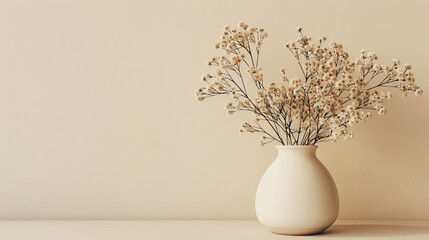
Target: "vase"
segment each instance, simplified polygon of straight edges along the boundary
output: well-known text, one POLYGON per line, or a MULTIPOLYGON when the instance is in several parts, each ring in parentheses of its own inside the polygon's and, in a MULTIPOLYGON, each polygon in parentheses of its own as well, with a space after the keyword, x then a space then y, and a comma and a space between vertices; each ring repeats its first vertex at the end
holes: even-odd
POLYGON ((339 204, 337 188, 333 179, 329 172, 316 156, 317 145, 309 146, 277 146, 278 155, 274 162, 270 165, 263 175, 258 186, 255 201, 255 208, 257 217, 261 224, 274 233, 290 235, 305 235, 321 233, 333 224, 337 217, 339 209, 339 204))

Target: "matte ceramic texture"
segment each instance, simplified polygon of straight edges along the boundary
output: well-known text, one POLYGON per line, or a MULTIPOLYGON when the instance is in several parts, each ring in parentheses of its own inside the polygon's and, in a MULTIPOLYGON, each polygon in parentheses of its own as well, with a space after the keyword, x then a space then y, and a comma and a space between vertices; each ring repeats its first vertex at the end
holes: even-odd
POLYGON ((333 224, 337 217, 339 209, 339 204, 337 188, 333 179, 329 172, 315 155, 317 146, 277 146, 278 152, 278 156, 265 172, 261 179, 256 193, 255 206, 257 216, 260 223, 274 233, 292 235, 305 235, 321 233, 333 224))

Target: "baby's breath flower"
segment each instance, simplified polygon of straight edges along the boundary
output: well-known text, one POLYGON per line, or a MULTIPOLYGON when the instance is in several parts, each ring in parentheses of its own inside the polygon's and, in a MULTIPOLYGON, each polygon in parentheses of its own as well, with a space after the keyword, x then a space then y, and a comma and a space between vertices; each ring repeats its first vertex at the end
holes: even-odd
POLYGON ((248 25, 243 22, 240 22, 239 25, 239 27, 245 30, 248 28, 248 25))
POLYGON ((353 105, 348 105, 346 109, 347 109, 348 112, 353 112, 355 110, 355 106, 353 105))
POLYGON ((395 58, 393 59, 392 60, 395 65, 399 65, 400 64, 400 60, 399 60, 395 58))
POLYGON ((303 74, 303 78, 295 77, 289 79, 286 75, 286 68, 280 68, 282 84, 271 83, 267 85, 259 63, 259 53, 268 34, 263 28, 251 27, 241 21, 237 28, 225 27, 222 35, 215 47, 225 54, 211 58, 208 64, 217 67, 214 76, 208 73, 201 78, 208 86, 195 91, 196 100, 200 102, 207 98, 220 95, 229 96, 234 100, 225 106, 225 110, 230 115, 237 111, 248 111, 254 115, 256 126, 246 122, 242 126, 240 132, 256 132, 264 134, 260 141, 261 146, 273 141, 283 144, 289 144, 312 145, 318 142, 328 141, 335 142, 341 137, 348 139, 354 137, 350 128, 356 124, 364 122, 372 116, 370 111, 364 113, 363 109, 369 109, 381 115, 385 114, 384 101, 392 98, 392 92, 384 92, 384 87, 393 87, 401 91, 404 97, 411 91, 419 97, 423 92, 416 83, 410 65, 406 63, 401 70, 399 59, 394 59, 392 68, 377 62, 378 58, 376 53, 362 49, 358 58, 352 60, 341 44, 333 41, 326 45, 326 36, 313 43, 311 37, 303 34, 301 26, 296 29, 300 34, 297 39, 284 45, 297 61, 297 67, 303 74), (252 88, 245 86, 250 82, 256 86, 256 94, 249 93, 252 88), (303 131, 309 131, 314 134, 306 135, 303 131))
POLYGON ((381 65, 379 64, 374 64, 373 67, 374 71, 379 72, 381 69, 381 65))
POLYGON ((415 90, 415 95, 417 96, 421 96, 423 94, 423 90, 419 88, 415 90))
POLYGON ((260 139, 259 142, 259 146, 262 148, 265 144, 264 139, 260 139))
POLYGON ((412 67, 410 64, 406 63, 404 65, 405 70, 406 69, 411 69, 412 67))
POLYGON ((240 131, 243 132, 254 132, 255 130, 255 128, 247 122, 246 122, 242 124, 242 127, 240 131))
POLYGON ((387 92, 386 94, 386 98, 389 99, 391 99, 392 95, 392 93, 391 92, 387 92))
POLYGON ((319 41, 321 43, 327 40, 328 39, 324 36, 320 38, 319 41))

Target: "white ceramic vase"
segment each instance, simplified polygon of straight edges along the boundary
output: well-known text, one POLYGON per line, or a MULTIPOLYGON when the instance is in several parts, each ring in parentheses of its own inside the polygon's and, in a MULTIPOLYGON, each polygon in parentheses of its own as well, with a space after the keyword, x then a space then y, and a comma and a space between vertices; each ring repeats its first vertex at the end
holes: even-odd
POLYGON ((321 233, 334 223, 337 217, 339 209, 339 203, 337 189, 333 179, 329 172, 318 159, 315 153, 318 146, 277 146, 278 151, 278 155, 275 161, 271 164, 262 177, 257 190, 255 202, 256 213, 260 223, 274 233, 292 235, 304 235, 321 233))

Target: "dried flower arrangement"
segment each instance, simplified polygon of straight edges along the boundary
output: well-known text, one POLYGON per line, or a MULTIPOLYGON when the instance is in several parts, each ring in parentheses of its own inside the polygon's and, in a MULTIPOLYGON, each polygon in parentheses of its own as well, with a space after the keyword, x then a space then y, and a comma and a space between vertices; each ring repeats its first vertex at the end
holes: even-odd
POLYGON ((243 123, 240 132, 261 133, 260 147, 273 141, 283 145, 313 145, 320 142, 328 141, 335 142, 341 135, 346 139, 353 137, 350 127, 357 123, 363 122, 371 116, 371 111, 377 111, 381 116, 386 112, 383 101, 392 97, 391 93, 379 89, 395 88, 399 89, 405 98, 410 90, 419 96, 424 92, 415 83, 414 77, 409 64, 405 64, 400 69, 400 60, 394 59, 391 67, 377 63, 378 56, 374 53, 361 50, 360 55, 354 62, 350 62, 348 53, 344 50, 342 44, 332 41, 325 47, 326 37, 320 38, 317 42, 313 42, 310 36, 304 35, 301 26, 296 29, 299 34, 297 39, 286 44, 285 48, 291 52, 303 74, 303 78, 287 78, 285 68, 281 68, 282 80, 283 84, 279 85, 274 82, 265 87, 262 69, 259 65, 259 56, 263 40, 269 36, 264 28, 249 27, 246 23, 240 23, 237 30, 226 26, 220 39, 215 48, 224 50, 224 55, 213 57, 207 65, 217 67, 215 75, 207 74, 201 78, 208 86, 198 89, 195 94, 199 103, 207 98, 220 95, 230 95, 234 101, 227 104, 226 109, 228 114, 239 111, 248 111, 254 114, 256 121, 252 124, 247 122, 243 123), (252 82, 256 91, 255 97, 250 95, 246 80, 252 82))

